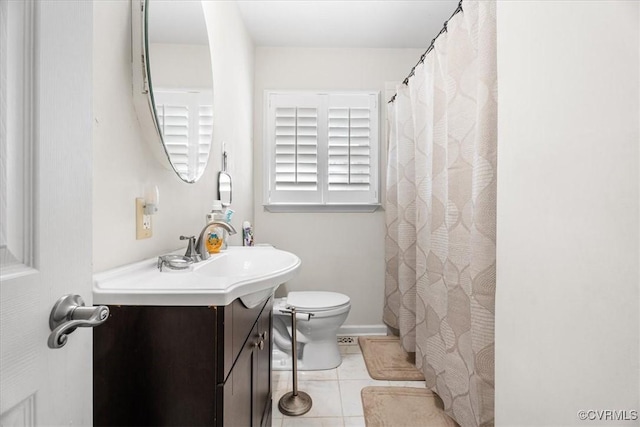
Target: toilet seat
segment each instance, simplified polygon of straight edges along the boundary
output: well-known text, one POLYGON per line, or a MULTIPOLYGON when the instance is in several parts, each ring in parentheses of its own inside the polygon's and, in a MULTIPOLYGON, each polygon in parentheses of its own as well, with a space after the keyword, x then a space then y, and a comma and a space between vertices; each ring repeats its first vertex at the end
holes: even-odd
POLYGON ((310 312, 317 312, 341 309, 350 306, 350 298, 346 295, 334 292, 318 291, 293 291, 288 293, 286 301, 287 305, 295 307, 297 309, 310 312))

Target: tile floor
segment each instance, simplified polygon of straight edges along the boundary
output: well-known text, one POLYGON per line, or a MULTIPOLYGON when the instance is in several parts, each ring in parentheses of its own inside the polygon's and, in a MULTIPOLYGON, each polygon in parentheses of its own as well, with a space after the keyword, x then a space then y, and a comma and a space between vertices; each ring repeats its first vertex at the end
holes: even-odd
POLYGON ((294 417, 284 416, 278 409, 278 403, 282 395, 292 390, 291 371, 273 371, 273 427, 348 427, 365 426, 360 391, 367 386, 386 386, 425 387, 424 381, 380 381, 372 379, 368 374, 359 345, 355 344, 340 345, 340 349, 343 356, 342 364, 336 369, 323 371, 298 371, 298 389, 307 393, 311 396, 313 403, 311 410, 302 416, 294 417))

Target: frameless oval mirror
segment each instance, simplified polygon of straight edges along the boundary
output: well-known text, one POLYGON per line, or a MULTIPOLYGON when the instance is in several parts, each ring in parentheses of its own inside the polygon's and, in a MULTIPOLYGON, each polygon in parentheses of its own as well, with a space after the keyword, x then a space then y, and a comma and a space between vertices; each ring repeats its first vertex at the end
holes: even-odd
POLYGON ((202 175, 207 165, 211 151, 213 124, 213 78, 208 33, 202 0, 134 0, 132 4, 133 12, 132 27, 134 82, 134 99, 140 123, 154 151, 164 165, 172 168, 183 181, 190 183, 196 182, 202 175))

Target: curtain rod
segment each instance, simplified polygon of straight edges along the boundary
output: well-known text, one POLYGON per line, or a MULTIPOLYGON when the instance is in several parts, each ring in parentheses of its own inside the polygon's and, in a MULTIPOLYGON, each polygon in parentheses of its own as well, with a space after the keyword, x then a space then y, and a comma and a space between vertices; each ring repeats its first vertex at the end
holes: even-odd
MULTIPOLYGON (((409 79, 415 74, 415 70, 417 66, 423 63, 426 57, 434 48, 435 42, 439 36, 447 31, 447 25, 450 20, 458 13, 463 11, 462 4, 464 0, 460 0, 457 7, 451 16, 444 22, 443 27, 437 35, 432 39, 430 44, 426 51, 422 54, 418 62, 411 70, 409 74, 403 81, 403 85, 408 85, 409 79)), ((392 103, 396 100, 397 93, 392 96, 392 98, 387 103, 392 103)))

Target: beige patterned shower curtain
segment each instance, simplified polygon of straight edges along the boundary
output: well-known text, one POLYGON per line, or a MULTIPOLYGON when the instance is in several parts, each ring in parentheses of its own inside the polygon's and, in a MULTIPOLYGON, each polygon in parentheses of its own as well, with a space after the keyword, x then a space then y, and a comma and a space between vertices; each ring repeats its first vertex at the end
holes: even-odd
POLYGON ((384 322, 398 330, 405 350, 416 353, 416 364, 424 372, 427 385, 443 399, 446 411, 463 427, 494 425, 494 322, 496 214, 497 77, 496 68, 496 2, 464 0, 462 12, 455 15, 448 23, 448 31, 439 36, 434 47, 406 85, 399 85, 395 102, 388 104, 389 140, 386 198, 386 268, 384 322))

